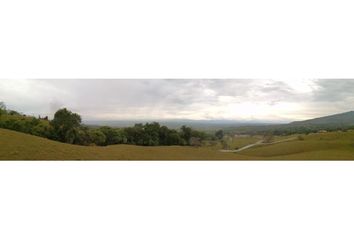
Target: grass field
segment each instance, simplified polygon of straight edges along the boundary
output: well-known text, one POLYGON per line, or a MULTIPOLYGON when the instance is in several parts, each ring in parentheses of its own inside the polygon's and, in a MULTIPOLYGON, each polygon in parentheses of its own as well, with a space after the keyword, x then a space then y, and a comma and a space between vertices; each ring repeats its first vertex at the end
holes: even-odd
MULTIPOLYGON (((129 145, 113 145, 105 147, 71 145, 53 141, 43 138, 4 129, 0 129, 0 159, 5 160, 96 160, 100 159, 105 160, 208 160, 314 160, 336 160, 334 159, 350 160, 354 159, 354 131, 342 132, 321 133, 304 136, 304 141, 297 140, 270 145, 265 145, 259 146, 245 150, 239 153, 224 153, 219 151, 220 145, 197 147, 170 146, 148 147, 129 145)), ((233 147, 241 147, 251 143, 260 138, 249 138, 238 141, 234 139, 233 147)))

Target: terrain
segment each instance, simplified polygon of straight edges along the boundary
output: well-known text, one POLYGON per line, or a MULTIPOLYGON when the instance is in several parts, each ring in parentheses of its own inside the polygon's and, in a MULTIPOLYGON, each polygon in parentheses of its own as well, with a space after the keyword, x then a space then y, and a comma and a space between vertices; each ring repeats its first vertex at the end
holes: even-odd
MULTIPOLYGON (((354 131, 340 132, 342 131, 309 134, 300 139, 294 135, 294 140, 281 142, 282 139, 288 139, 290 136, 283 136, 275 137, 274 141, 279 143, 254 146, 237 153, 220 152, 222 146, 218 145, 206 144, 200 147, 184 146, 165 146, 149 147, 130 145, 112 145, 103 147, 97 146, 81 146, 62 143, 31 135, 4 129, 0 129, 0 159, 3 160, 350 160, 354 159, 354 131)), ((240 148, 255 143, 260 140, 261 136, 252 136, 243 138, 233 138, 231 142, 231 148, 240 148)))
POLYGON ((268 132, 272 132, 276 135, 292 134, 297 133, 311 133, 316 132, 321 130, 332 131, 354 129, 354 111, 348 111, 350 112, 341 113, 328 116, 301 121, 296 121, 285 124, 269 124, 267 125, 261 124, 257 126, 247 126, 229 127, 225 129, 225 132, 232 134, 264 134, 268 132))

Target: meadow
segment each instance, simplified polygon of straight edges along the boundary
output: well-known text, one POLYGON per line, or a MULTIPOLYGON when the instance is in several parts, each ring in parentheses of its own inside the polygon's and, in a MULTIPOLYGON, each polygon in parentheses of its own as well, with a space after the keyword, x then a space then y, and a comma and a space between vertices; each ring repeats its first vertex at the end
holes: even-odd
MULTIPOLYGON (((340 132, 317 133, 306 135, 301 139, 296 138, 292 141, 277 143, 278 144, 256 146, 238 153, 230 153, 220 152, 221 144, 211 145, 204 145, 200 147, 186 146, 140 146, 123 144, 106 146, 83 146, 68 144, 50 140, 40 137, 5 129, 0 129, 0 159, 3 160, 338 160, 350 160, 354 159, 354 131, 340 132)), ((245 138, 234 138, 231 144, 232 148, 239 148, 255 142, 259 140, 259 136, 245 138)))

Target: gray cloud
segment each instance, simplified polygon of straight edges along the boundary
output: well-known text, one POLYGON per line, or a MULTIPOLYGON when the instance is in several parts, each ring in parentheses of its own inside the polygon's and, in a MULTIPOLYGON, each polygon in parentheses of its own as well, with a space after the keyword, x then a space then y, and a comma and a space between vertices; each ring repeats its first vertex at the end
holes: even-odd
MULTIPOLYGON (((353 101, 354 99, 354 79, 327 79, 323 80, 318 80, 316 81, 317 89, 315 89, 313 97, 314 101, 325 102, 342 102, 353 101)), ((354 102, 351 102, 352 105, 354 102)))
POLYGON ((5 101, 9 107, 28 114, 44 114, 52 116, 56 109, 65 106, 79 113, 86 119, 134 119, 143 118, 147 119, 166 118, 221 119, 271 119, 275 120, 282 119, 301 119, 339 112, 353 109, 354 94, 354 80, 309 80, 300 82, 284 80, 214 79, 146 79, 142 80, 84 79, 58 80, 52 79, 40 80, 0 80, 0 101, 5 101))

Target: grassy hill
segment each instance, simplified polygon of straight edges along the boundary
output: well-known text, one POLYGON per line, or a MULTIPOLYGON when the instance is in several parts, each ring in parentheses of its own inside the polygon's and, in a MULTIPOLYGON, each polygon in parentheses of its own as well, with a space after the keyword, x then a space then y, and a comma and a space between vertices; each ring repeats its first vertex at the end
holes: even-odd
MULTIPOLYGON (((264 145, 248 149, 239 153, 223 153, 219 151, 220 146, 187 147, 179 146, 170 146, 148 147, 129 145, 113 145, 104 147, 72 145, 53 141, 43 138, 4 129, 0 129, 0 159, 17 160, 96 160, 100 159, 107 160, 191 160, 279 160, 298 160, 311 159, 315 160, 346 159, 350 160, 354 158, 354 131, 342 132, 319 133, 306 136, 304 141, 298 140, 271 145, 264 145)), ((238 147, 249 143, 250 139, 246 140, 240 140, 238 147)))
POLYGON ((81 146, 62 143, 38 137, 9 130, 0 129, 0 159, 5 159, 14 160, 18 159, 41 160, 84 160, 93 160, 97 159, 110 160, 120 159, 131 160, 138 160, 142 159, 151 160, 170 160, 179 159, 183 160, 196 159, 230 159, 230 154, 220 153, 217 149, 217 147, 208 147, 202 148, 175 146, 153 147, 149 147, 130 145, 112 145, 104 147, 92 146, 81 146))

